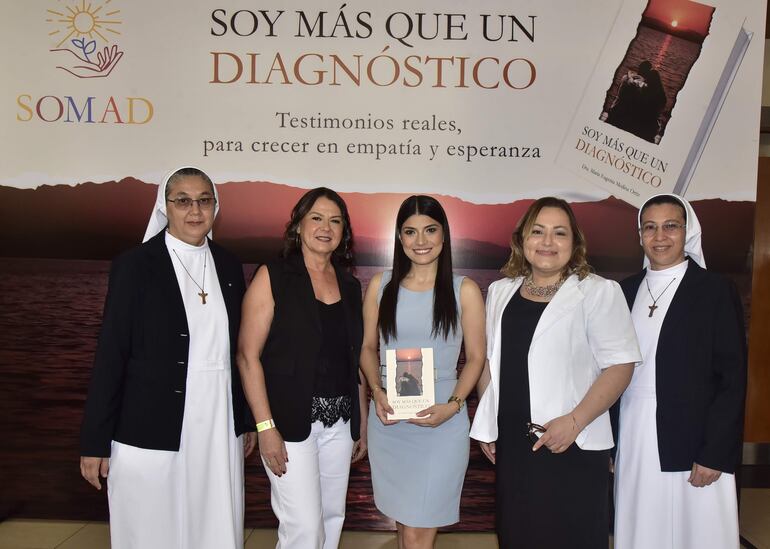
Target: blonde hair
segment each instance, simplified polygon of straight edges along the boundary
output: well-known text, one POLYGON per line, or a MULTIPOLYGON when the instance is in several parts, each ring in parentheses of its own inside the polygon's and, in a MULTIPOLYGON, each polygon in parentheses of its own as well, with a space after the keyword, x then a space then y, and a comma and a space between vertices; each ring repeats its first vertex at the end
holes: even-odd
POLYGON ((525 239, 529 236, 540 212, 545 208, 556 208, 564 211, 568 218, 573 238, 573 247, 570 259, 564 268, 563 274, 565 278, 572 274, 577 274, 580 281, 593 271, 587 260, 587 250, 585 236, 578 226, 574 213, 567 202, 555 197, 543 197, 533 202, 520 220, 512 235, 510 244, 511 248, 511 254, 505 265, 500 269, 501 273, 510 278, 525 277, 531 275, 531 266, 525 257, 523 247, 525 239))

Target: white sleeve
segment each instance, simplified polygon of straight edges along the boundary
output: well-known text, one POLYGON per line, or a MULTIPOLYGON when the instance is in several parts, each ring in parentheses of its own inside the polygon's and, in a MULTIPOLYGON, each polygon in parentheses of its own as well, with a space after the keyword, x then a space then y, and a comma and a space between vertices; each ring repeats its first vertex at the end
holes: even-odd
POLYGON ((469 434, 470 438, 483 442, 495 442, 498 437, 496 402, 495 386, 490 382, 478 403, 469 434))
POLYGON ((489 285, 487 292, 485 307, 486 346, 487 346, 486 356, 488 360, 492 355, 493 349, 494 331, 498 328, 495 324, 494 313, 494 308, 496 289, 499 281, 496 281, 489 285))
POLYGON ((594 278, 590 291, 587 296, 584 309, 586 329, 588 340, 596 361, 602 369, 618 364, 637 363, 642 360, 629 308, 618 282, 604 279, 595 275, 588 275, 594 278))
POLYGON ((498 281, 491 283, 488 289, 486 299, 486 325, 487 347, 487 358, 490 362, 490 380, 484 392, 480 397, 470 429, 470 437, 481 442, 494 442, 497 438, 497 400, 494 375, 491 371, 495 332, 499 327, 495 325, 494 314, 498 281))

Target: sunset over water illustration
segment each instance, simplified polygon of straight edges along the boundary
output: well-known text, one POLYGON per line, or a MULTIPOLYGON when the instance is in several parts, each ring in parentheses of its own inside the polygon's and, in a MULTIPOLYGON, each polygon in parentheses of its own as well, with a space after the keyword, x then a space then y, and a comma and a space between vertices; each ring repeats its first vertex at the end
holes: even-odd
POLYGON ((641 17, 636 36, 631 42, 621 64, 616 71, 604 102, 602 120, 646 140, 658 144, 664 135, 666 127, 676 103, 678 94, 685 84, 690 70, 700 55, 702 43, 707 36, 715 8, 688 0, 650 0, 641 17))

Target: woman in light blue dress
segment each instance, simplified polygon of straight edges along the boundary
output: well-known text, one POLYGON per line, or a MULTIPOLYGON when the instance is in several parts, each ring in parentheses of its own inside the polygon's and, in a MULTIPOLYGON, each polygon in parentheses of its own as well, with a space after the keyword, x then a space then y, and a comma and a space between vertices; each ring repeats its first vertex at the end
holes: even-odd
POLYGON ((371 387, 374 404, 370 409, 368 424, 369 451, 375 502, 380 511, 397 522, 399 549, 433 548, 437 527, 458 522, 460 497, 469 455, 468 416, 463 404, 481 374, 485 358, 484 305, 480 290, 473 280, 452 273, 450 231, 445 212, 437 200, 427 196, 411 196, 402 203, 397 216, 393 269, 372 277, 364 301, 364 338, 360 365, 371 387), (385 392, 385 355, 387 349, 408 349, 432 347, 435 372, 435 404, 419 412, 417 418, 403 421, 388 421, 387 414, 393 412, 385 392), (460 348, 464 342, 466 363, 458 380, 457 365, 460 348))

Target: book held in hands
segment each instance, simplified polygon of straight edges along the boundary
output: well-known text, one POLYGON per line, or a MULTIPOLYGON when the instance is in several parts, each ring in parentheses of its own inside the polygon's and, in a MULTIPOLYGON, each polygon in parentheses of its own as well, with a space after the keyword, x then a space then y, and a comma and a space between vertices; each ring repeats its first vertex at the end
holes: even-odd
POLYGON ((386 349, 386 390, 389 404, 394 410, 394 414, 388 414, 388 419, 398 420, 416 418, 417 413, 435 404, 435 398, 433 348, 407 348, 402 349, 386 349))

